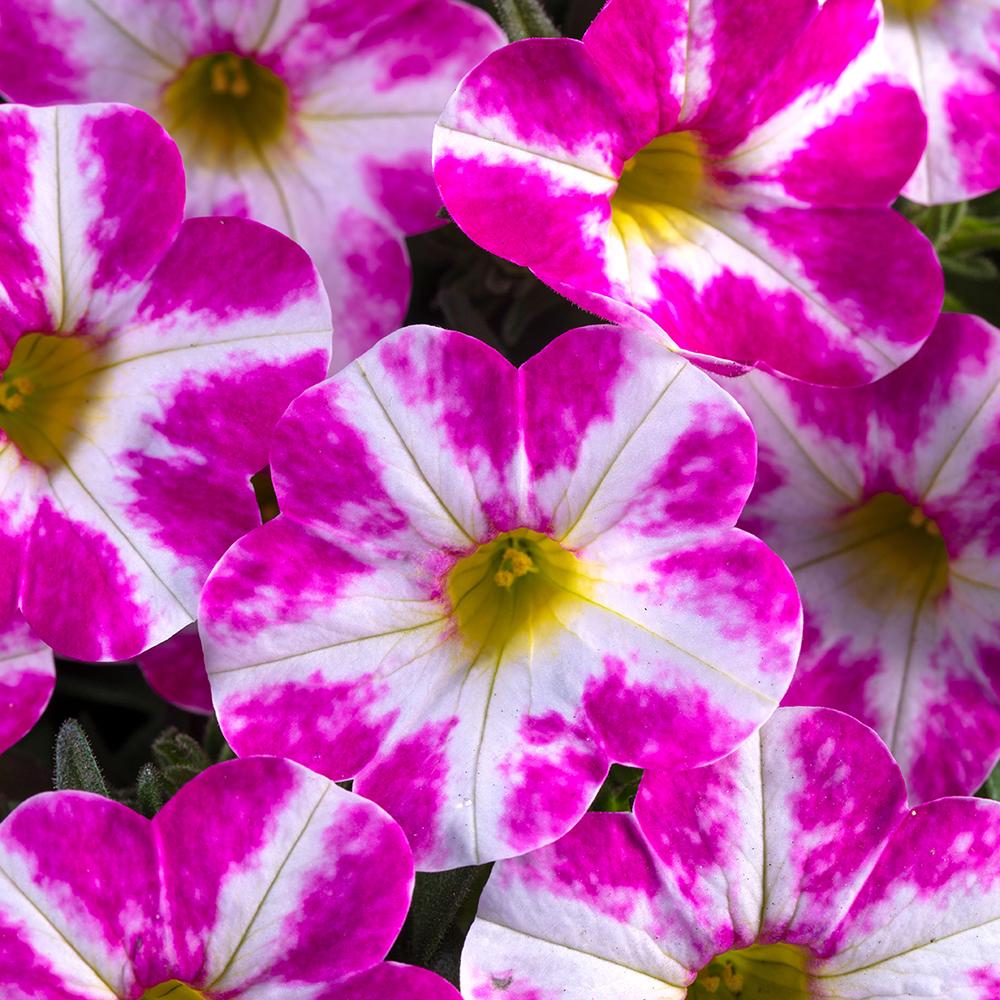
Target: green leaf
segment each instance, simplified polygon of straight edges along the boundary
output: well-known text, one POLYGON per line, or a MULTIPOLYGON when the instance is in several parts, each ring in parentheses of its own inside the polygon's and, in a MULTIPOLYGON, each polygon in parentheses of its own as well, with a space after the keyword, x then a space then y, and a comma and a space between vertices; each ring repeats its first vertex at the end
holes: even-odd
POLYGON ((111 798, 108 788, 89 741, 80 723, 73 718, 64 722, 57 736, 55 750, 55 766, 54 785, 57 790, 77 790, 90 792, 107 798, 111 798))
POLYGON ((977 793, 977 797, 989 799, 996 801, 1000 801, 1000 764, 998 764, 984 784, 977 793))
POLYGON ((643 772, 637 768, 617 764, 613 764, 606 779, 591 805, 591 810, 608 812, 619 811, 631 811, 643 772))
POLYGON ((157 737, 152 746, 152 754, 165 783, 168 798, 174 794, 185 784, 210 766, 212 762, 200 744, 191 737, 172 727, 164 731, 157 737))
POLYGON ((165 804, 169 797, 164 779, 158 768, 151 763, 147 763, 139 770, 136 787, 136 806, 139 812, 148 818, 152 818, 165 804))
POLYGON ((560 37, 560 33, 539 0, 493 0, 493 5, 498 21, 511 41, 535 37, 560 37))

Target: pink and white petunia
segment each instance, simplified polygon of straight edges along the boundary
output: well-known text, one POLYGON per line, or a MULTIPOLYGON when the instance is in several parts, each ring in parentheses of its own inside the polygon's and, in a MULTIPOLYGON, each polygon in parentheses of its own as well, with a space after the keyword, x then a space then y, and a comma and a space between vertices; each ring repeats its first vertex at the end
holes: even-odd
POLYGON ((149 686, 161 697, 180 708, 198 714, 210 715, 213 711, 211 691, 206 671, 203 652, 196 624, 192 624, 162 643, 146 651, 137 658, 139 666, 149 686))
POLYGON ((528 267, 558 291, 607 318, 639 325, 691 356, 727 360, 730 367, 755 365, 811 382, 834 385, 865 384, 889 372, 913 354, 930 332, 942 302, 942 276, 930 243, 889 207, 915 168, 925 144, 926 123, 915 92, 890 72, 881 46, 879 0, 708 0, 609 0, 582 40, 529 38, 490 55, 465 78, 440 118, 435 137, 435 175, 450 214, 484 248, 528 267))
POLYGON ((400 325, 410 293, 410 265, 403 237, 439 225, 440 200, 432 178, 430 155, 433 124, 461 76, 505 40, 495 23, 484 13, 456 0, 251 0, 4 0, 0 36, 0 89, 15 100, 33 104, 126 100, 154 115, 179 144, 187 167, 189 215, 241 216, 256 219, 293 237, 311 254, 326 285, 334 309, 334 365, 338 368, 400 325))
POLYGON ((702 372, 644 335, 604 326, 567 332, 518 370, 485 344, 458 333, 427 327, 401 329, 331 380, 300 395, 277 425, 270 465, 282 514, 231 547, 205 586, 199 620, 215 702, 224 732, 237 753, 280 752, 338 780, 356 776, 355 790, 381 803, 406 829, 421 869, 449 868, 522 853, 561 835, 583 815, 612 762, 683 767, 719 758, 765 722, 787 687, 800 642, 800 604, 787 569, 760 541, 734 528, 755 472, 755 437, 743 411, 702 372))
POLYGON ((928 143, 925 155, 903 192, 908 198, 926 205, 955 202, 981 195, 1000 187, 1000 0, 885 0, 885 44, 894 66, 908 77, 921 98, 928 120, 928 143))
POLYGON ((413 884, 414 866, 404 835, 381 809, 294 763, 273 758, 253 758, 216 765, 189 782, 151 821, 110 800, 79 791, 39 794, 16 809, 0 826, 0 987, 5 1000, 364 1000, 460 1000, 452 986, 426 970, 382 962, 406 917, 413 884))
POLYGON ((755 422, 760 448, 758 479, 741 524, 771 544, 793 570, 806 609, 803 652, 786 703, 830 706, 850 713, 881 733, 901 766, 914 800, 976 791, 1000 753, 1000 364, 1000 332, 978 318, 946 314, 919 355, 877 385, 850 390, 818 390, 756 374, 724 381, 755 422))
POLYGON ((567 837, 539 851, 495 866, 464 948, 461 991, 470 1000, 742 1000, 925 1000, 996 1000, 1000 981, 996 957, 1000 944, 1000 802, 948 797, 908 810, 902 777, 888 750, 871 730, 846 715, 825 709, 782 709, 735 753, 712 765, 683 772, 646 772, 633 814, 589 813, 567 837))
POLYGON ((126 659, 173 634, 193 620, 198 594, 211 567, 232 541, 261 522, 249 478, 266 464, 271 430, 286 406, 301 390, 324 377, 329 362, 331 329, 327 299, 308 255, 286 237, 249 220, 192 219, 183 223, 184 173, 176 147, 159 125, 143 112, 119 104, 39 108, 0 106, 0 487, 0 595, 21 613, 35 635, 59 653, 83 660, 126 659))

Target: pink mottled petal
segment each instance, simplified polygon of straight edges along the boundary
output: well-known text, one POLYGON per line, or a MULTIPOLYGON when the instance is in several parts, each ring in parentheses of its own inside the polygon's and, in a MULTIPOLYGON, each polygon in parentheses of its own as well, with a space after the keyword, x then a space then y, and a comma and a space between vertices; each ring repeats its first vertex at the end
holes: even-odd
POLYGON ((635 813, 649 841, 669 871, 679 907, 711 941, 717 952, 763 940, 816 947, 841 920, 870 872, 905 807, 905 791, 899 770, 876 735, 849 717, 829 710, 782 709, 744 747, 710 767, 686 771, 650 771, 642 782, 635 813), (763 825, 748 819, 763 816, 763 825))
POLYGON ((7 106, 0 108, 0 122, 7 142, 15 148, 14 162, 7 167, 19 196, 4 213, 13 238, 29 246, 23 266, 34 282, 45 306, 34 307, 31 325, 21 327, 20 332, 86 332, 107 322, 128 291, 135 290, 172 243, 180 223, 184 204, 184 177, 180 157, 172 141, 149 116, 125 105, 88 105, 42 109, 7 106))
MULTIPOLYGON (((744 414, 693 367, 639 333, 607 327, 577 329, 561 337, 523 367, 521 376, 525 387, 525 443, 532 479, 532 502, 538 516, 564 544, 574 549, 589 545, 601 535, 611 536, 626 547, 642 537, 652 543, 670 532, 734 524, 752 484, 755 453, 754 434, 744 414), (649 470, 645 481, 636 483, 636 469, 649 470)), ((615 544, 610 537, 601 544, 615 544)))
POLYGON ((122 805, 86 793, 64 792, 39 795, 20 806, 0 827, 0 868, 5 880, 0 906, 0 981, 4 994, 18 1000, 104 1000, 111 997, 139 996, 142 989, 137 980, 151 964, 155 967, 163 946, 152 920, 159 907, 156 853, 146 820, 122 805), (81 845, 86 845, 86 864, 81 856, 81 845))
POLYGON ((844 997, 878 996, 898 993, 901 981, 910 984, 910 992, 923 996, 943 995, 960 1000, 986 1000, 991 996, 988 957, 996 953, 1000 937, 1000 804, 988 800, 941 799, 909 811, 893 834, 868 881, 829 946, 830 957, 822 965, 823 978, 844 997))
MULTIPOLYGON (((601 670, 588 680, 585 697, 588 713, 612 758, 639 766, 695 766, 729 752, 772 714, 793 673, 801 625, 801 611, 795 586, 785 566, 755 538, 736 532, 722 538, 700 539, 696 536, 648 561, 635 557, 615 563, 612 553, 601 552, 600 540, 592 549, 604 567, 584 614, 571 626, 591 648, 614 650, 604 655, 601 670)), ((586 548, 581 554, 585 561, 593 551, 586 548)))
POLYGON ((4 31, 0 40, 0 89, 12 99, 34 104, 116 99, 126 94, 140 107, 158 100, 160 89, 180 71, 196 31, 195 5, 188 0, 152 0, 137 6, 129 0, 91 0, 83 4, 68 0, 18 0, 4 7, 4 31))
POLYGON ((401 926, 409 903, 413 875, 412 860, 401 831, 377 807, 337 788, 333 783, 293 763, 273 758, 249 758, 216 766, 186 785, 152 821, 160 850, 177 964, 173 976, 204 990, 221 993, 263 983, 279 986, 324 985, 370 966, 384 957, 401 926), (377 889, 372 882, 373 864, 378 868, 377 889))
POLYGON ((319 994, 316 1000, 396 1000, 403 995, 409 1000, 459 1000, 460 995, 445 979, 425 969, 385 962, 350 978, 330 990, 319 994))
POLYGON ((193 220, 185 223, 178 241, 153 273, 130 323, 103 350, 100 392, 73 433, 65 462, 48 475, 54 501, 43 504, 30 543, 22 601, 23 614, 57 651, 83 659, 129 658, 190 623, 203 580, 229 544, 260 521, 249 477, 266 464, 271 428, 292 398, 324 375, 328 361, 329 320, 325 296, 306 254, 282 235, 243 220, 193 220), (54 569, 72 550, 83 561, 71 575, 54 569))
POLYGON ((192 624, 159 645, 148 650, 138 657, 139 665, 147 682, 161 697, 183 709, 200 714, 210 715, 213 709, 211 691, 207 676, 202 649, 196 626, 192 624))
POLYGON ((614 1000, 636 1000, 649 996, 682 1000, 696 955, 685 928, 667 908, 662 870, 631 815, 588 814, 573 831, 554 844, 523 857, 498 863, 483 894, 477 916, 463 949, 461 978, 463 995, 481 1000, 591 1000, 595 995, 614 1000))
POLYGON ((950 203, 979 196, 995 189, 1000 183, 1000 97, 997 90, 997 76, 1000 71, 1000 13, 995 4, 955 0, 935 5, 921 17, 908 19, 891 7, 886 12, 885 44, 894 67, 905 74, 918 92, 929 121, 927 151, 903 192, 908 198, 924 204, 950 203))
POLYGON ((1000 753, 1000 633, 995 626, 1000 579, 995 566, 1000 537, 995 527, 1000 500, 995 484, 1000 463, 1000 407, 995 390, 1000 376, 1000 334, 982 320, 946 314, 919 354, 873 387, 842 391, 800 387, 756 374, 726 383, 754 419, 760 443, 761 472, 743 520, 789 563, 803 596, 806 624, 802 656, 786 701, 791 704, 824 704, 850 713, 879 730, 902 766, 914 801, 977 789, 1000 753), (948 588, 923 602, 918 589, 897 584, 896 591, 874 592, 871 565, 886 542, 842 518, 876 494, 889 492, 921 507, 937 524, 948 551, 948 588))
POLYGON ((55 666, 52 652, 32 634, 24 620, 16 612, 13 618, 0 628, 0 754, 29 731, 41 715, 50 699, 55 684, 55 666))

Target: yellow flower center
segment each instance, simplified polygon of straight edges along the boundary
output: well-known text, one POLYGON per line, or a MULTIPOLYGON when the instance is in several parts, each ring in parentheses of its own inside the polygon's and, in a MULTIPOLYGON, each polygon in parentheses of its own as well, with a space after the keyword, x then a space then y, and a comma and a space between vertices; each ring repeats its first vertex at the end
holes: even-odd
POLYGON ((28 460, 50 468, 64 460, 71 432, 78 427, 81 412, 95 396, 98 352, 92 343, 81 337, 68 337, 51 334, 31 333, 23 336, 16 343, 9 363, 0 380, 0 428, 28 460))
POLYGON ((677 132, 657 137, 625 163, 618 187, 611 200, 612 224, 626 241, 635 234, 653 247, 686 241, 691 222, 690 212, 702 199, 708 186, 705 151, 701 141, 691 132, 677 132))
POLYGON ((936 522, 900 495, 881 492, 842 518, 837 540, 838 551, 859 563, 855 585, 866 604, 874 610, 885 609, 902 598, 910 602, 923 602, 938 597, 947 589, 949 577, 947 549, 936 522))
POLYGON ((753 945, 747 948, 729 951, 717 957, 702 970, 687 992, 687 1000, 810 1000, 807 951, 797 947, 780 943, 767 945, 753 945))
POLYGON ((146 991, 140 1000, 204 1000, 204 994, 176 980, 171 980, 146 991))
POLYGON ((500 535, 457 562, 447 577, 447 590, 455 623, 460 633, 479 654, 502 650, 514 639, 538 639, 539 632, 558 627, 572 614, 573 605, 588 592, 590 582, 582 560, 549 537, 529 529, 519 529, 500 535))
POLYGON ((285 133, 289 112, 289 92, 284 82, 270 70, 251 59, 227 51, 200 57, 191 61, 163 93, 162 122, 177 142, 185 159, 213 168, 230 169, 247 160, 256 159, 285 133))
POLYGON ((916 18, 921 17, 929 13, 937 4, 940 0, 886 0, 886 7, 887 11, 895 11, 909 18, 916 18))

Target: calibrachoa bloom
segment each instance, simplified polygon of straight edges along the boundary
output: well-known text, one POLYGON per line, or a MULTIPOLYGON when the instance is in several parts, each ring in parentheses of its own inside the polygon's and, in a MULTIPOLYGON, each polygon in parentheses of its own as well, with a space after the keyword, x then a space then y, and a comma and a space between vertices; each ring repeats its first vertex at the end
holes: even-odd
POLYGON ((609 318, 641 323, 688 353, 761 366, 809 381, 835 385, 865 383, 885 374, 913 354, 932 329, 941 303, 942 279, 932 248, 920 233, 888 207, 910 176, 925 146, 926 124, 914 91, 890 75, 880 42, 879 0, 763 0, 610 0, 581 41, 535 38, 504 47, 468 74, 442 115, 435 137, 435 173, 448 209, 461 228, 486 249, 529 267, 558 291, 609 318))
POLYGON ((199 714, 212 714, 211 690, 206 672, 202 648, 196 625, 192 624, 162 643, 148 650, 137 658, 144 677, 152 689, 164 699, 186 710, 199 714))
POLYGON ((904 190, 905 196, 925 204, 953 202, 984 194, 1000 186, 1000 2, 996 0, 885 0, 886 46, 894 65, 906 74, 921 97, 929 122, 928 147, 919 167, 904 190))
POLYGON ((979 318, 947 314, 917 357, 874 386, 850 390, 817 390, 756 374, 725 382, 753 417, 760 442, 758 481, 741 523, 773 545, 790 565, 802 594, 806 623, 802 657, 786 702, 843 709, 879 731, 900 763, 915 800, 976 790, 1000 752, 1000 427, 1000 333, 979 318))
POLYGON ((633 815, 592 812, 563 840, 534 854, 495 866, 463 953, 462 990, 468 1000, 720 1000, 861 1000, 865 998, 996 1000, 1000 984, 996 956, 1000 943, 1000 803, 968 798, 941 799, 907 810, 903 781, 888 751, 871 730, 843 714, 823 709, 783 709, 738 751, 715 764, 685 772, 646 773, 633 815))
POLYGON ((55 684, 55 667, 51 650, 35 637, 20 615, 5 608, 0 614, 6 617, 5 624, 0 625, 0 754, 29 731, 41 715, 50 699, 55 684))
POLYGON ((436 226, 440 201, 431 176, 430 146, 433 123, 462 74, 504 40, 488 15, 456 0, 289 0, 258 2, 219 0, 4 0, 0 52, 0 89, 16 100, 35 104, 124 98, 154 115, 178 141, 188 172, 188 214, 249 216, 291 235, 311 253, 330 292, 337 334, 334 362, 339 367, 399 325, 408 299, 411 273, 403 236, 436 226))
POLYGON ((0 597, 16 604, 36 635, 59 653, 85 660, 126 659, 192 622, 201 583, 231 541, 261 521, 249 478, 266 464, 270 430, 290 400, 325 374, 329 362, 330 322, 326 296, 308 256, 288 238, 247 220, 193 219, 183 223, 184 175, 177 149, 163 130, 143 112, 116 104, 32 109, 8 104, 0 110, 0 597))
POLYGON ((382 962, 405 919, 413 882, 413 860, 402 833, 382 810, 294 763, 273 758, 254 758, 217 765, 188 783, 151 821, 110 800, 79 791, 39 794, 16 809, 0 826, 0 983, 5 1000, 336 1000, 459 1000, 452 986, 428 971, 382 962))
POLYGON ((756 466, 754 434, 742 410, 702 373, 643 334, 602 327, 570 331, 517 370, 486 345, 456 332, 411 326, 389 337, 336 377, 298 397, 276 428, 270 463, 282 514, 233 545, 205 585, 198 621, 223 732, 238 753, 279 752, 337 779, 356 776, 355 790, 383 804, 408 833, 420 868, 453 867, 523 852, 562 834, 583 814, 612 761, 682 767, 717 758, 756 730, 785 691, 800 643, 800 605, 788 571, 760 541, 734 528, 756 466))

